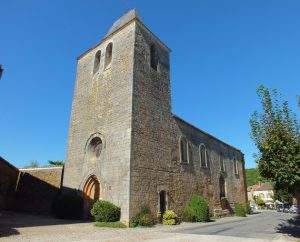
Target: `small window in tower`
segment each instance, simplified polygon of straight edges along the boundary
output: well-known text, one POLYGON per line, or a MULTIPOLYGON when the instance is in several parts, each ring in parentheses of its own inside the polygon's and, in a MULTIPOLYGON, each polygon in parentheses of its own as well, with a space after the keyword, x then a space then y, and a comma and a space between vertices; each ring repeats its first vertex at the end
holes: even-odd
POLYGON ((151 45, 150 50, 150 64, 151 68, 152 68, 157 71, 158 63, 158 58, 157 51, 154 45, 151 45))
POLYGON ((112 58, 112 54, 113 44, 111 43, 109 43, 106 48, 105 59, 105 68, 109 65, 110 65, 112 58))
POLYGON ((94 67, 93 72, 95 75, 96 71, 97 73, 100 67, 101 53, 100 49, 99 51, 96 52, 94 62, 94 67))

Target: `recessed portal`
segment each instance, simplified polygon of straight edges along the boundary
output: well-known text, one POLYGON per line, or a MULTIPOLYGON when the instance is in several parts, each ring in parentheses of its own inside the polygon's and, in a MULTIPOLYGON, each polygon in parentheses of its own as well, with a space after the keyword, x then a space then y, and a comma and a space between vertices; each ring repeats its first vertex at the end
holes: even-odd
POLYGON ((90 211, 95 201, 99 199, 100 195, 100 184, 96 176, 92 175, 93 176, 90 176, 86 182, 83 190, 84 200, 84 217, 89 218, 90 216, 90 211))

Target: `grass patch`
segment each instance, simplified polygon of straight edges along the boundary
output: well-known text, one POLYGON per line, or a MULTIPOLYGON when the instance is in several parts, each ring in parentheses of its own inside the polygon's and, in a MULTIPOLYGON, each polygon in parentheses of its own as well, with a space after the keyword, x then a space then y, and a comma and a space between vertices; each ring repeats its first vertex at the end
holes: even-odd
POLYGON ((95 225, 97 227, 101 227, 116 228, 127 228, 127 226, 121 222, 119 221, 115 221, 117 222, 96 222, 95 225))

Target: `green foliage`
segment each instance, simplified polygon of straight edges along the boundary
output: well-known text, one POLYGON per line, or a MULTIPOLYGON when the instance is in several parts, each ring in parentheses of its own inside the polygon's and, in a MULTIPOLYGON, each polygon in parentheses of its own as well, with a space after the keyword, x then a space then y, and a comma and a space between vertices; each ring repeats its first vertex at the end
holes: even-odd
POLYGON ((236 216, 242 217, 246 217, 246 208, 244 204, 236 203, 235 204, 234 212, 236 216))
POLYGON ((251 211, 250 202, 248 202, 245 204, 245 208, 246 214, 251 214, 251 211))
POLYGON ((253 198, 256 204, 261 208, 265 207, 265 203, 263 199, 259 196, 254 196, 253 198))
POLYGON ((52 206, 53 213, 54 213, 56 217, 64 219, 80 219, 82 218, 83 210, 83 199, 75 192, 70 192, 66 193, 61 193, 55 198, 53 203, 52 206))
POLYGON ((37 161, 33 160, 34 161, 30 161, 28 165, 24 166, 24 168, 38 168, 39 167, 39 163, 37 161))
POLYGON ((266 182, 269 180, 262 178, 264 177, 261 177, 257 168, 247 168, 249 169, 245 169, 246 175, 246 182, 247 186, 251 186, 259 183, 260 182, 266 182))
POLYGON ((208 202, 202 197, 201 196, 193 195, 186 205, 183 211, 183 218, 185 221, 196 222, 205 222, 210 221, 210 217, 209 208, 208 202))
POLYGON ((166 210, 164 214, 163 215, 163 219, 162 221, 164 225, 175 225, 179 223, 179 220, 177 214, 172 210, 166 210))
POLYGON ((101 200, 99 200, 95 202, 91 210, 91 214, 97 222, 114 222, 119 221, 121 212, 121 208, 107 201, 101 200))
POLYGON ((293 196, 289 193, 287 189, 283 189, 279 190, 274 190, 274 195, 273 200, 278 200, 284 203, 286 203, 292 205, 293 201, 293 196))
POLYGON ((102 227, 117 228, 127 228, 127 226, 121 222, 119 221, 115 221, 117 222, 96 222, 95 225, 97 227, 102 227))
POLYGON ((53 160, 48 160, 49 167, 50 166, 64 166, 65 162, 63 160, 59 160, 51 161, 53 160))
POLYGON ((260 98, 263 110, 261 114, 254 112, 250 120, 251 130, 252 137, 259 151, 257 162, 258 164, 258 169, 261 176, 272 181, 274 185, 275 190, 286 190, 288 193, 293 194, 296 188, 300 186, 300 142, 299 123, 296 119, 294 114, 290 110, 287 102, 279 101, 277 91, 270 92, 266 87, 260 86, 257 91, 260 98))
POLYGON ((130 223, 130 227, 135 227, 139 226, 146 227, 150 227, 154 225, 155 225, 156 221, 155 220, 151 214, 151 212, 149 208, 144 206, 145 207, 142 207, 140 212, 134 217, 131 219, 130 223))

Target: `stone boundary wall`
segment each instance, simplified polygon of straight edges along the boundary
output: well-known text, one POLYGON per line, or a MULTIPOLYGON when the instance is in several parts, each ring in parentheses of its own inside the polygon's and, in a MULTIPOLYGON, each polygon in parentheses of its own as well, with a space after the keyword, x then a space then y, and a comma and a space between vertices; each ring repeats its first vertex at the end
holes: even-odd
POLYGON ((14 205, 14 201, 15 193, 18 181, 19 174, 19 170, 8 162, 4 158, 0 157, 0 211, 3 209, 12 209, 14 205))
POLYGON ((51 167, 47 168, 36 168, 20 169, 20 176, 16 195, 15 210, 39 214, 47 214, 51 213, 53 201, 59 192, 60 190, 63 171, 63 167, 51 167))
POLYGON ((21 173, 27 173, 38 179, 47 183, 50 185, 59 189, 61 186, 61 181, 62 177, 63 167, 46 167, 44 168, 25 168, 19 169, 21 173))

